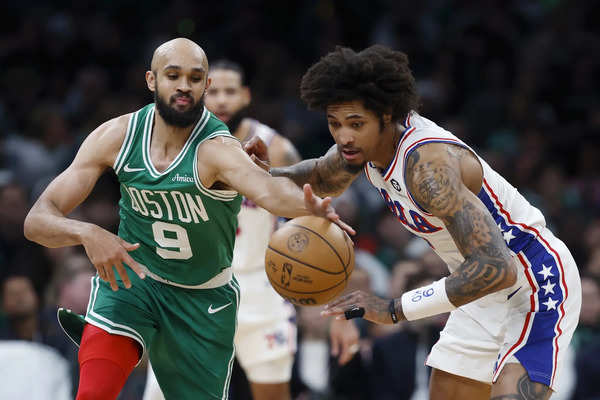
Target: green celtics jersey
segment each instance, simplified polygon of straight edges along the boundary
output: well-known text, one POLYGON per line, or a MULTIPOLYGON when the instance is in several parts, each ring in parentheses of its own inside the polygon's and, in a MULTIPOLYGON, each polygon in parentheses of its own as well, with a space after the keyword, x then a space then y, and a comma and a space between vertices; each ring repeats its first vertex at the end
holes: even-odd
POLYGON ((217 136, 231 136, 227 127, 205 108, 200 119, 180 152, 165 171, 159 172, 153 165, 150 155, 151 138, 154 124, 155 106, 151 104, 134 113, 129 122, 125 139, 113 167, 120 183, 121 192, 119 236, 131 243, 140 243, 140 248, 130 253, 135 260, 144 265, 154 274, 171 283, 193 286, 206 282, 231 265, 237 222, 237 215, 240 209, 241 197, 236 191, 211 190, 203 186, 198 177, 197 147, 204 141, 217 136))

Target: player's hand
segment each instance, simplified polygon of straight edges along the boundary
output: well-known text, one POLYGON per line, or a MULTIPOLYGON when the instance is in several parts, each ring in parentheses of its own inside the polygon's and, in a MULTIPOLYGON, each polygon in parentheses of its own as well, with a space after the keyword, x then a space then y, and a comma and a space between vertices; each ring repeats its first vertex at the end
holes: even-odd
MULTIPOLYGON (((393 324, 389 309, 390 300, 383 299, 377 296, 358 290, 346 295, 342 296, 326 305, 324 309, 321 313, 322 316, 333 316, 337 319, 346 319, 345 313, 353 309, 364 309, 364 313, 363 318, 372 322, 379 324, 393 324)), ((401 318, 401 313, 397 313, 398 317, 401 318)))
POLYGON ((359 332, 354 323, 351 321, 332 319, 330 325, 331 356, 338 357, 338 365, 344 365, 353 358, 360 348, 359 343, 359 332))
POLYGON ((268 154, 268 148, 264 141, 257 136, 254 136, 244 144, 243 148, 250 157, 254 163, 263 169, 268 172, 270 168, 270 164, 268 154))
POLYGON ((343 230, 351 235, 355 235, 356 233, 352 227, 342 221, 331 204, 332 199, 329 197, 322 199, 314 194, 310 184, 306 184, 303 186, 305 207, 313 214, 328 219, 339 226, 343 230))
POLYGON ((123 264, 124 263, 137 273, 141 279, 145 279, 145 267, 135 261, 128 253, 139 248, 139 243, 132 244, 113 234, 97 226, 92 225, 89 231, 83 235, 82 242, 88 257, 98 272, 101 279, 110 283, 111 287, 114 291, 118 290, 118 286, 115 275, 115 269, 121 278, 126 288, 131 288, 131 282, 123 264))

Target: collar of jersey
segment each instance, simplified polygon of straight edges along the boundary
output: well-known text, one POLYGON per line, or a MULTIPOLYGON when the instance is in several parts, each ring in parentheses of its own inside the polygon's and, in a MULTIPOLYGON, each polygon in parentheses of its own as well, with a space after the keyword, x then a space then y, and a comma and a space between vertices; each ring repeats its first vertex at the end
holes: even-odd
POLYGON ((155 107, 154 105, 148 113, 144 124, 142 144, 142 151, 144 162, 151 176, 156 178, 164 175, 172 171, 181 161, 194 140, 201 132, 208 121, 210 114, 204 106, 203 108, 203 112, 201 117, 195 126, 183 147, 182 148, 179 153, 167 168, 162 172, 157 171, 152 163, 150 155, 150 148, 153 126, 155 107))

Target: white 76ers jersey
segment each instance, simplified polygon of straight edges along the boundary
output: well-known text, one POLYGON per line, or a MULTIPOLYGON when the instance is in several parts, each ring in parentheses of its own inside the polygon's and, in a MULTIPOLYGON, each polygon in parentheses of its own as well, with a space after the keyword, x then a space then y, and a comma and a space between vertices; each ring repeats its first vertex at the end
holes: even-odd
MULTIPOLYGON (((366 174, 371 183, 376 187, 390 210, 408 230, 425 239, 442 259, 448 264, 450 271, 454 271, 464 260, 453 239, 441 220, 421 208, 413 199, 406 186, 405 175, 406 160, 413 150, 424 144, 438 142, 462 146, 472 151, 468 146, 454 135, 413 111, 409 115, 405 121, 406 130, 398 145, 394 159, 383 173, 369 162, 365 168, 366 174)), ((517 253, 527 240, 522 234, 511 227, 523 224, 538 230, 545 228, 545 219, 539 210, 531 205, 518 191, 488 165, 483 159, 479 158, 483 171, 484 180, 481 191, 478 196, 490 211, 511 250, 517 253), (510 222, 502 209, 510 214, 510 219, 519 223, 510 222)))
MULTIPOLYGON (((274 230, 276 222, 276 218, 266 210, 258 206, 249 199, 244 197, 238 217, 238 230, 236 236, 232 265, 234 272, 238 272, 251 270, 264 269, 264 265, 265 253, 270 237, 274 230)), ((257 136, 268 146, 276 134, 274 130, 267 126, 255 120, 251 120, 251 127, 248 137, 257 136)))
MULTIPOLYGON (((483 171, 483 185, 477 196, 489 212, 499 229, 518 266, 518 280, 512 287, 494 293, 462 306, 454 312, 466 313, 500 342, 506 345, 498 356, 494 372, 495 380, 505 363, 513 356, 528 370, 544 376, 543 383, 553 386, 560 359, 560 351, 567 346, 577 322, 581 300, 581 291, 577 266, 566 246, 547 229, 543 215, 534 207, 510 184, 490 167, 483 159, 479 158, 483 171), (504 323, 516 315, 523 316, 523 326, 504 323)), ((406 160, 415 149, 424 144, 438 142, 461 146, 471 150, 468 146, 452 134, 415 112, 411 112, 404 123, 406 130, 398 145, 394 159, 383 173, 368 162, 365 168, 366 176, 377 189, 390 210, 408 230, 428 241, 437 254, 446 262, 451 273, 457 269, 464 260, 453 239, 441 220, 430 214, 415 202, 408 190, 405 181, 406 160)))

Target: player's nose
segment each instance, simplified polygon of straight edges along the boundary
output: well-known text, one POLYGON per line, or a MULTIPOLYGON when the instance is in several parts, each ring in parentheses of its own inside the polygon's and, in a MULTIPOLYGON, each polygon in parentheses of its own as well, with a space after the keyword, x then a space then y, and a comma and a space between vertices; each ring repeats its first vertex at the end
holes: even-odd
POLYGON ((341 128, 338 132, 338 144, 345 146, 349 145, 354 143, 354 136, 350 130, 348 130, 341 128))
POLYGON ((225 94, 221 92, 219 92, 216 96, 216 101, 219 106, 223 106, 227 103, 226 102, 227 99, 225 94))
POLYGON ((191 84, 188 79, 187 79, 184 78, 179 80, 177 87, 178 90, 183 92, 187 92, 191 91, 191 84))

